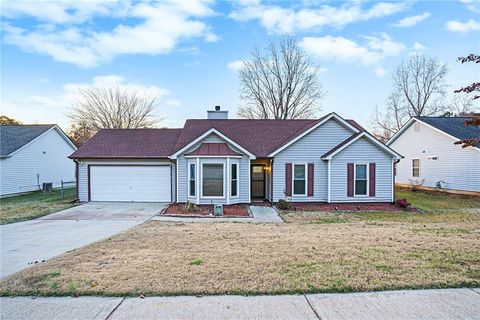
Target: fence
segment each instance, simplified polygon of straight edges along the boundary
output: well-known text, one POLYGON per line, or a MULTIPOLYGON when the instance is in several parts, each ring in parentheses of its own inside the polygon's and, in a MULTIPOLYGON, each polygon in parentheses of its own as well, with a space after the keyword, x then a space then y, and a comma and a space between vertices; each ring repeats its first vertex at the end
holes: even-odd
POLYGON ((76 181, 75 180, 71 181, 67 181, 61 180, 61 198, 64 199, 64 192, 66 188, 69 188, 76 185, 76 181))

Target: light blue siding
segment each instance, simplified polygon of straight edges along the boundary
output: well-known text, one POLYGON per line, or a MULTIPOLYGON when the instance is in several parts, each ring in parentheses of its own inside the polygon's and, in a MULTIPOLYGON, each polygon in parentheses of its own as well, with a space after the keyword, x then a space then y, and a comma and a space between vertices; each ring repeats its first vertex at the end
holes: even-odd
MULTIPOLYGON (((230 191, 230 175, 227 166, 227 158, 223 157, 215 158, 200 158, 200 166, 197 170, 197 186, 196 191, 199 195, 199 201, 197 201, 197 196, 191 198, 188 194, 188 163, 192 162, 197 163, 196 158, 185 157, 185 155, 195 150, 203 143, 216 143, 220 142, 225 143, 233 150, 239 154, 243 154, 241 151, 215 134, 211 134, 200 141, 188 149, 177 157, 178 175, 178 199, 177 201, 182 203, 188 201, 200 204, 209 204, 213 203, 218 204, 227 204, 227 195, 230 191), (222 162, 224 165, 225 174, 224 175, 224 197, 212 199, 210 198, 203 198, 201 192, 201 168, 202 164, 207 162, 222 162)), ((250 160, 247 155, 244 155, 240 158, 231 158, 231 162, 238 161, 239 167, 239 183, 238 197, 230 197, 230 204, 239 203, 248 203, 250 200, 249 194, 250 179, 249 174, 250 160)))
POLYGON ((397 138, 389 146, 405 157, 397 165, 397 171, 396 182, 402 184, 410 184, 412 179, 421 181, 423 179, 423 185, 429 187, 435 187, 437 181, 445 181, 444 188, 448 189, 480 192, 480 150, 472 148, 463 148, 453 143, 457 140, 420 123, 416 132, 413 123, 397 138), (412 159, 420 159, 420 177, 416 178, 412 177, 412 159), (428 157, 437 157, 437 160, 432 160, 428 157))
POLYGON ((290 197, 291 201, 298 202, 318 201, 316 202, 327 201, 327 185, 328 187, 327 165, 326 161, 321 160, 321 156, 346 139, 354 133, 334 119, 330 119, 322 125, 300 139, 290 146, 283 150, 274 157, 273 170, 273 201, 277 202, 281 199, 285 198, 284 194, 285 186, 285 163, 314 163, 314 197, 300 196, 294 196, 290 197))
POLYGON ((360 138, 332 158, 330 170, 331 187, 330 202, 392 202, 392 178, 393 160, 392 156, 369 141, 365 138, 360 138), (361 164, 376 163, 376 193, 375 197, 347 197, 347 163, 357 163, 361 164))

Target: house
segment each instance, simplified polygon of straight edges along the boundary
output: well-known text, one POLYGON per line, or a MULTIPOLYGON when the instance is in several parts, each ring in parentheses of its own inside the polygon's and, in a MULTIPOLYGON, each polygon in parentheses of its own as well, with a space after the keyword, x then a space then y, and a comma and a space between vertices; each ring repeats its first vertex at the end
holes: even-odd
POLYGON ((262 120, 228 119, 228 112, 216 107, 215 111, 208 111, 208 119, 189 119, 180 129, 106 129, 99 132, 70 156, 77 163, 79 200, 84 201, 103 201, 192 202, 198 204, 230 204, 263 201, 277 202, 286 198, 294 202, 392 202, 394 198, 393 163, 401 158, 399 154, 377 140, 354 121, 346 120, 334 113, 315 120, 262 120))
POLYGON ((75 146, 57 125, 53 124, 43 125, 0 125, 0 174, 1 178, 0 191, 0 196, 9 195, 39 190, 44 182, 49 182, 53 183, 53 187, 59 187, 62 180, 67 181, 75 181, 75 176, 74 163, 67 157, 74 151, 78 149, 75 146))
POLYGON ((401 185, 407 185, 414 184, 432 188, 440 188, 480 193, 480 144, 473 147, 462 148, 459 144, 455 146, 454 142, 464 139, 480 136, 480 128, 476 126, 465 126, 464 121, 469 117, 429 117, 419 116, 411 119, 387 142, 388 146, 405 156, 404 160, 397 164, 396 171, 396 182, 401 185))

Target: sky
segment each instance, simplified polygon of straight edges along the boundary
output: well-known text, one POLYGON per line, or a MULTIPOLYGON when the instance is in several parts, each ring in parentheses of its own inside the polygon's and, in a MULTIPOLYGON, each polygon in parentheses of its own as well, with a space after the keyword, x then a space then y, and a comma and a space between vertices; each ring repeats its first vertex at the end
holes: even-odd
POLYGON ((134 88, 151 97, 157 97, 158 105, 155 112, 159 127, 181 127, 187 118, 205 118, 208 110, 219 104, 233 119, 242 102, 239 98, 238 68, 255 47, 263 48, 268 41, 287 35, 295 37, 301 47, 320 68, 319 79, 325 92, 320 115, 334 111, 346 118, 353 118, 366 127, 376 106, 382 108, 392 85, 391 73, 401 61, 419 53, 436 58, 450 67, 447 79, 450 93, 457 88, 480 80, 480 66, 458 63, 457 57, 480 52, 480 0, 444 1, 312 1, 264 1, 260 0, 228 1, 198 0, 147 2, 125 1, 15 1, 2 0, 1 6, 1 113, 26 123, 58 123, 64 130, 71 124, 67 114, 79 98, 79 90, 88 86, 134 88))

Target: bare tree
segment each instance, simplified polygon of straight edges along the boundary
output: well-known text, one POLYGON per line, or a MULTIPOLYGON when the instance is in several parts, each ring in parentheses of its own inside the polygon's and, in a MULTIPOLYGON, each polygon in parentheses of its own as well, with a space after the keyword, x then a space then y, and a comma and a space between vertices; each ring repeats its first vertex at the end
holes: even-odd
MULTIPOLYGON (((387 100, 386 109, 382 114, 377 111, 373 117, 373 124, 374 130, 379 137, 385 131, 392 135, 396 132, 413 116, 429 116, 438 115, 445 110, 444 98, 446 91, 446 86, 445 77, 448 71, 447 66, 435 58, 429 58, 424 55, 419 54, 413 56, 407 61, 402 61, 392 75, 393 84, 392 91, 387 100)), ((383 136, 384 141, 389 137, 383 136)))
MULTIPOLYGON (((470 85, 456 90, 453 92, 458 93, 473 94, 471 101, 475 101, 480 98, 480 82, 475 82, 470 85)), ((465 139, 456 142, 454 143, 462 146, 462 148, 472 147, 476 147, 480 142, 480 136, 473 136, 473 137, 465 139)), ((478 128, 480 125, 480 114, 478 110, 469 114, 470 118, 464 121, 465 126, 473 126, 478 128)), ((465 57, 459 57, 458 61, 462 63, 471 62, 478 64, 480 63, 480 55, 472 54, 465 57)))
POLYGON ((72 137, 78 137, 79 143, 82 143, 98 130, 104 128, 144 128, 153 126, 159 121, 154 118, 154 109, 156 106, 156 97, 147 97, 136 89, 106 88, 90 87, 81 90, 81 99, 73 106, 72 111, 69 115, 73 123, 69 131, 72 137))
POLYGON ((271 41, 264 50, 254 49, 251 53, 251 59, 244 61, 239 73, 241 88, 240 98, 246 103, 238 111, 238 117, 252 119, 302 119, 315 117, 321 109, 319 103, 323 93, 321 85, 318 80, 319 69, 310 60, 308 56, 297 44, 296 39, 289 37, 285 37, 277 41, 271 41))

